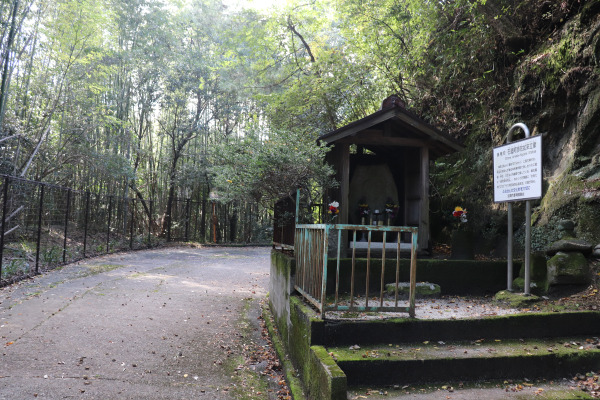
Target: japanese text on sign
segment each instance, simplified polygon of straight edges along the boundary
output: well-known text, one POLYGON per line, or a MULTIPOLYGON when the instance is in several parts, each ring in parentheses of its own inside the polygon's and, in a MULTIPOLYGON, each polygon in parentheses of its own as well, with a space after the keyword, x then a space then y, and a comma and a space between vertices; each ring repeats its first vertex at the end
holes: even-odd
POLYGON ((542 143, 541 136, 535 136, 492 149, 493 150, 494 172, 494 202, 505 202, 525 200, 538 199, 542 197, 542 143))

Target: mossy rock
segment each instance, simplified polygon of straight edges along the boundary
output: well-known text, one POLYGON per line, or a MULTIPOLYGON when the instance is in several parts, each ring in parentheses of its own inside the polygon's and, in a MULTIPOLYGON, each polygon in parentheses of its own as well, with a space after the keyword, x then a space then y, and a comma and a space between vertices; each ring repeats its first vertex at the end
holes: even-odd
MULTIPOLYGON (((542 295, 547 293, 547 289, 548 287, 546 279, 537 281, 535 280, 530 280, 530 293, 538 295, 542 295)), ((513 289, 518 292, 523 292, 525 287, 525 281, 524 277, 518 277, 513 280, 513 289)))
MULTIPOLYGON (((425 282, 416 283, 415 294, 415 298, 439 298, 441 295, 441 287, 437 284, 425 282)), ((409 295, 410 285, 408 282, 400 282, 398 285, 398 294, 399 298, 408 298, 409 295)), ((388 295, 395 296, 395 282, 390 284, 386 284, 386 292, 388 295)))
POLYGON ((555 242, 548 248, 546 252, 549 256, 553 256, 559 252, 578 252, 587 255, 591 254, 593 246, 585 240, 572 238, 564 238, 555 242))
POLYGON ((563 252, 559 252, 549 260, 547 264, 548 282, 548 286, 565 285, 584 285, 590 283, 590 269, 587 260, 583 254, 579 252, 571 252, 567 253, 563 252))
MULTIPOLYGON (((531 254, 530 267, 530 277, 532 281, 545 281, 547 276, 547 260, 545 256, 542 252, 536 252, 531 254)), ((519 277, 524 279, 525 275, 525 270, 524 265, 520 268, 519 277)))
POLYGON ((527 296, 522 293, 515 293, 504 290, 499 292, 495 296, 495 300, 502 303, 507 304, 515 308, 522 308, 527 307, 541 299, 535 295, 529 295, 527 296))
MULTIPOLYGON (((546 258, 543 252, 536 252, 531 255, 530 268, 530 292, 539 295, 547 293, 547 271, 546 258)), ((518 291, 524 291, 525 285, 525 269, 523 264, 519 271, 519 276, 513 280, 513 288, 518 291)))

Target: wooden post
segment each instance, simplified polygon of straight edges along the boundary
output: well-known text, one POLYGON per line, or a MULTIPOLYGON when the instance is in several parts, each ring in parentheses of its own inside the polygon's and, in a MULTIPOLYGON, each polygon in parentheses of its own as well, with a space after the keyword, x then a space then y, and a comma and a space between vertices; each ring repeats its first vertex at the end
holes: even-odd
POLYGON ((107 255, 110 251, 110 226, 111 222, 112 206, 112 196, 109 196, 108 214, 107 221, 106 250, 107 255))
POLYGON ((344 224, 348 224, 348 219, 349 209, 351 205, 349 203, 349 176, 350 172, 349 151, 349 144, 339 144, 336 146, 340 146, 340 168, 341 172, 340 187, 340 197, 339 201, 340 205, 340 211, 338 223, 344 224))
POLYGON ((430 236, 429 227, 429 147, 422 147, 421 150, 421 193, 421 197, 418 242, 418 247, 421 251, 429 248, 429 240, 430 236))
POLYGON ((86 192, 86 197, 84 223, 84 230, 83 251, 83 255, 84 259, 86 257, 87 239, 88 228, 89 212, 90 196, 90 192, 86 192))
POLYGON ((213 243, 217 243, 217 223, 216 208, 215 201, 212 201, 212 214, 211 218, 212 222, 213 238, 213 243))
POLYGON ((134 227, 135 219, 134 221, 135 216, 135 212, 136 202, 135 204, 136 199, 134 198, 130 198, 132 204, 130 208, 131 212, 130 213, 130 250, 134 249, 133 248, 133 241, 134 227))
POLYGON ((186 206, 185 225, 185 240, 186 242, 189 241, 189 236, 190 216, 190 199, 189 197, 186 201, 186 206))

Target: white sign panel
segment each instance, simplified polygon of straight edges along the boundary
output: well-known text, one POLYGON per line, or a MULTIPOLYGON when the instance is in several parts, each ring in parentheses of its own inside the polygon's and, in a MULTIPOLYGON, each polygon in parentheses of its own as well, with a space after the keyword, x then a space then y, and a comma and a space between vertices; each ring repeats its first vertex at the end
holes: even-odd
POLYGON ((493 149, 494 177, 494 201, 498 203, 526 200, 538 199, 542 197, 542 137, 538 135, 501 146, 493 149))

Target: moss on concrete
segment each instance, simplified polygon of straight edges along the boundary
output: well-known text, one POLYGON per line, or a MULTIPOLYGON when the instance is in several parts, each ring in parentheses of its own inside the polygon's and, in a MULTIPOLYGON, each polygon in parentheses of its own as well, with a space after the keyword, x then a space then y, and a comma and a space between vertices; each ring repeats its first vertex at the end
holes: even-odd
MULTIPOLYGON (((522 293, 517 293, 506 291, 499 291, 495 296, 495 300, 504 304, 507 304, 512 307, 517 308, 522 308, 530 306, 540 300, 539 296, 534 295, 526 296, 522 293)), ((516 279, 522 279, 521 277, 516 279)))
POLYGON ((283 338, 288 337, 288 329, 291 324, 290 315, 290 296, 293 290, 293 277, 295 273, 295 262, 294 258, 286 255, 278 251, 273 250, 271 253, 271 259, 269 289, 269 305, 277 326, 283 338))
POLYGON ((595 345, 586 343, 587 336, 541 339, 511 339, 483 338, 471 341, 448 341, 441 344, 437 341, 426 340, 414 343, 388 344, 362 346, 358 349, 351 347, 331 347, 327 349, 339 361, 354 361, 375 362, 385 360, 397 361, 414 360, 446 360, 479 357, 489 358, 545 356, 551 354, 558 357, 568 356, 585 357, 588 353, 600 357, 600 349, 596 349, 595 345))
POLYGON ((349 391, 350 398, 359 398, 368 396, 369 400, 376 400, 418 397, 425 399, 468 398, 486 398, 497 399, 506 397, 508 391, 511 399, 528 400, 534 398, 538 400, 583 400, 594 399, 591 395, 580 390, 572 387, 565 383, 541 380, 531 381, 523 379, 517 379, 509 381, 504 379, 469 382, 456 381, 442 382, 438 384, 412 384, 397 389, 386 387, 375 391, 373 387, 352 387, 349 391))
POLYGON ((578 371, 595 370, 600 364, 600 350, 594 348, 581 350, 577 347, 568 348, 561 345, 564 338, 553 341, 527 340, 524 344, 517 340, 498 343, 491 341, 463 345, 451 342, 452 350, 435 349, 435 345, 411 344, 402 348, 400 355, 377 348, 362 348, 360 352, 349 354, 343 349, 330 349, 337 357, 338 363, 353 385, 381 384, 390 383, 441 382, 454 380, 509 379, 526 376, 533 377, 558 377, 568 375, 578 371), (373 352, 379 356, 373 357, 373 352))
POLYGON ((347 396, 347 387, 346 374, 343 372, 324 347, 320 346, 312 346, 310 363, 307 370, 309 386, 309 398, 314 399, 346 400, 347 396))
POLYGON ((577 335, 597 335, 598 327, 600 323, 600 312, 550 313, 530 313, 490 317, 481 319, 431 320, 404 319, 362 321, 338 321, 326 324, 325 329, 326 344, 332 346, 349 346, 358 343, 366 345, 376 343, 398 343, 425 340, 435 341, 466 340, 476 340, 482 338, 494 338, 503 339, 528 337, 532 338, 577 335))

